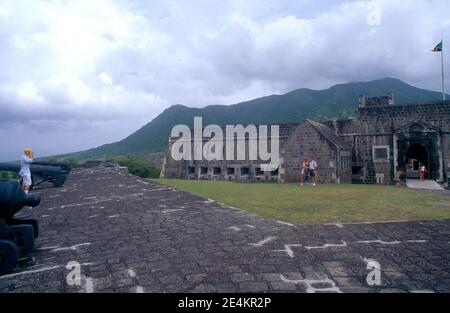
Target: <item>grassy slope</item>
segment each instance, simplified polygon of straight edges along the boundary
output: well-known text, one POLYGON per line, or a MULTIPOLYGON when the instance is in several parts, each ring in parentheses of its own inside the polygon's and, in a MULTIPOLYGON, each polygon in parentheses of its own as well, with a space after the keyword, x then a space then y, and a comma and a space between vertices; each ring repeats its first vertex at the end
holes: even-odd
POLYGON ((369 221, 402 220, 450 219, 450 196, 421 191, 410 190, 403 187, 364 185, 337 185, 301 186, 294 184, 242 184, 220 181, 195 181, 159 179, 159 182, 199 195, 270 218, 295 223, 359 222, 369 221))

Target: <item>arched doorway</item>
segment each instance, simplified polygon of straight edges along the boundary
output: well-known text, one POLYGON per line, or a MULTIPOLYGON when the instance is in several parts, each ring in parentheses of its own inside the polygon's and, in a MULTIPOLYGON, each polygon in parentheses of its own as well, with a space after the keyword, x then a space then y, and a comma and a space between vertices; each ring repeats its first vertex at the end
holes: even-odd
POLYGON ((419 177, 419 171, 414 169, 421 163, 426 166, 428 171, 427 176, 428 179, 436 180, 440 182, 444 182, 444 161, 442 152, 443 148, 442 143, 444 142, 441 138, 442 135, 440 129, 421 122, 411 122, 397 129, 393 137, 393 153, 395 158, 394 163, 394 171, 393 175, 397 181, 407 178, 419 177), (416 160, 415 164, 410 160, 416 160), (408 164, 410 169, 408 171, 408 164))
POLYGON ((409 146, 406 153, 406 162, 405 166, 406 170, 406 178, 419 178, 419 167, 423 165, 427 168, 428 172, 431 172, 431 169, 429 167, 429 154, 427 149, 422 145, 418 144, 414 144, 409 146))

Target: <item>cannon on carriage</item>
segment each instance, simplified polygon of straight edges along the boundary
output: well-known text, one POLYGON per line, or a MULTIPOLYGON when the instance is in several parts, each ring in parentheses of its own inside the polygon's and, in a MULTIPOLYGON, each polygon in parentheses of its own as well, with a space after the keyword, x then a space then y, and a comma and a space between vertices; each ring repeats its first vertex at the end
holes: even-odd
MULTIPOLYGON (((33 183, 32 187, 35 187, 43 183, 48 182, 52 183, 54 187, 62 187, 66 181, 68 172, 59 166, 51 166, 43 165, 31 164, 30 169, 31 174, 33 179, 33 183)), ((20 172, 20 165, 16 163, 0 163, 0 171, 8 171, 18 173, 20 172)))
POLYGON ((34 160, 32 164, 35 165, 39 165, 56 167, 60 167, 63 171, 65 174, 69 174, 71 170, 71 166, 69 163, 61 161, 54 161, 34 160))
POLYGON ((15 214, 19 212, 24 206, 34 207, 40 204, 40 197, 37 195, 25 194, 17 180, 0 180, 0 275, 7 274, 14 268, 19 258, 25 257, 34 247, 34 240, 39 236, 38 224, 35 219, 21 218, 16 218, 15 214))

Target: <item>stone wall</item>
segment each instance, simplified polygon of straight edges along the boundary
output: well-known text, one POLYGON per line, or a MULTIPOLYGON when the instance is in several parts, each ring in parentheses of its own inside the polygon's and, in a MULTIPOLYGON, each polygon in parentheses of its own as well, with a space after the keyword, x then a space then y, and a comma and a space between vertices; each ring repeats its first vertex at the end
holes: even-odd
POLYGON ((284 151, 283 157, 284 161, 285 181, 298 183, 300 180, 301 166, 303 159, 312 156, 316 159, 318 166, 317 183, 350 183, 350 175, 351 169, 350 164, 341 169, 340 160, 337 147, 324 137, 308 123, 304 122, 297 127, 287 142, 284 151))
MULTIPOLYGON (((443 167, 445 170, 450 161, 450 145, 449 141, 450 125, 450 101, 438 101, 438 102, 411 104, 400 104, 380 106, 363 107, 359 109, 357 118, 352 120, 334 121, 330 121, 326 124, 333 128, 343 139, 348 144, 352 146, 353 160, 356 167, 361 167, 362 182, 373 182, 368 176, 368 163, 373 153, 373 146, 389 146, 389 160, 379 161, 374 160, 375 171, 379 178, 384 176, 383 183, 391 183, 395 178, 393 175, 396 157, 393 145, 394 135, 395 131, 410 123, 417 122, 421 122, 439 129, 441 147, 433 148, 434 153, 442 153, 443 167)), ((432 178, 438 177, 435 172, 432 178)))
POLYGON ((442 143, 443 159, 444 163, 443 165, 446 170, 446 177, 448 184, 447 186, 450 188, 450 134, 448 133, 443 133, 442 136, 442 143))
MULTIPOLYGON (((279 182, 279 170, 267 171, 263 171, 261 166, 270 162, 260 159, 259 153, 256 160, 252 160, 249 155, 249 139, 247 135, 244 141, 246 154, 244 160, 238 160, 237 155, 237 138, 234 138, 235 147, 234 152, 234 160, 226 160, 226 140, 230 140, 224 136, 223 141, 223 160, 208 160, 204 158, 201 160, 191 160, 175 161, 172 157, 170 152, 173 144, 178 138, 170 138, 163 167, 160 177, 186 179, 200 179, 223 180, 230 180, 244 182, 254 182, 258 181, 279 182)), ((281 124, 279 127, 279 133, 280 151, 285 144, 293 130, 298 124, 281 124)), ((191 130, 191 152, 193 156, 194 136, 193 131, 191 130)), ((270 150, 271 144, 271 139, 269 136, 267 144, 270 150)), ((204 145, 210 138, 203 138, 204 145)), ((224 135, 226 128, 222 127, 224 135)), ((269 125, 268 132, 270 134, 271 130, 269 125)))
MULTIPOLYGON (((177 138, 171 138, 168 146, 161 176, 168 178, 194 179, 229 180, 244 182, 254 182, 258 181, 277 182, 299 182, 300 176, 300 165, 303 158, 315 156, 319 167, 317 179, 318 183, 351 183, 350 149, 345 149, 341 151, 327 139, 320 134, 311 124, 306 121, 300 124, 280 124, 280 166, 278 170, 263 172, 260 165, 268 162, 259 159, 251 161, 248 154, 249 140, 245 141, 247 154, 244 160, 190 160, 176 161, 171 157, 170 148, 177 138)), ((226 155, 226 146, 224 140, 224 155, 226 155)))
MULTIPOLYGON (((383 105, 384 101, 379 101, 372 105, 360 105, 356 119, 336 120, 321 122, 335 131, 352 150, 342 151, 307 122, 280 125, 280 167, 278 172, 261 173, 258 169, 263 162, 259 160, 249 160, 248 155, 241 161, 174 161, 168 152, 162 173, 165 177, 176 178, 207 179, 221 179, 259 181, 298 182, 300 178, 300 165, 303 158, 313 156, 317 159, 319 167, 318 181, 322 183, 347 183, 351 182, 391 184, 397 181, 399 168, 403 166, 399 160, 404 157, 406 146, 415 142, 422 143, 430 152, 430 163, 435 171, 429 175, 435 178, 439 176, 436 169, 436 160, 440 160, 444 175, 443 180, 450 179, 450 101, 442 101, 413 104, 393 104, 383 105), (434 133, 428 130, 420 135, 403 128, 414 122, 424 123, 434 129, 434 133), (375 158, 374 153, 385 148, 387 152, 386 158, 375 158), (248 175, 240 175, 241 168, 248 168, 248 175), (235 168, 233 176, 228 174, 229 167, 235 168), (346 161, 351 155, 351 165, 346 161)), ((371 104, 370 100, 366 103, 371 104)))

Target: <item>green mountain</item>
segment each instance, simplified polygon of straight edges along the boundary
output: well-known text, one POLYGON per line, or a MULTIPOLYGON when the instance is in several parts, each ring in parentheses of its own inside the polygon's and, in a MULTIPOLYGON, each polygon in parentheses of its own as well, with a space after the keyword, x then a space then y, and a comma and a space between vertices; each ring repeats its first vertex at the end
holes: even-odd
POLYGON ((396 103, 441 100, 441 93, 414 87, 400 80, 391 78, 386 78, 367 82, 355 82, 337 85, 325 90, 298 89, 283 95, 272 95, 232 105, 213 105, 202 108, 192 108, 181 105, 175 105, 167 109, 140 129, 126 138, 120 141, 69 155, 82 159, 91 159, 115 156, 128 155, 142 156, 164 151, 170 133, 173 126, 179 124, 193 125, 193 117, 198 116, 203 116, 203 125, 215 123, 213 124, 286 123, 300 121, 308 118, 319 120, 334 118, 340 119, 354 116, 357 109, 358 95, 364 95, 368 97, 385 95, 393 91, 396 103))

